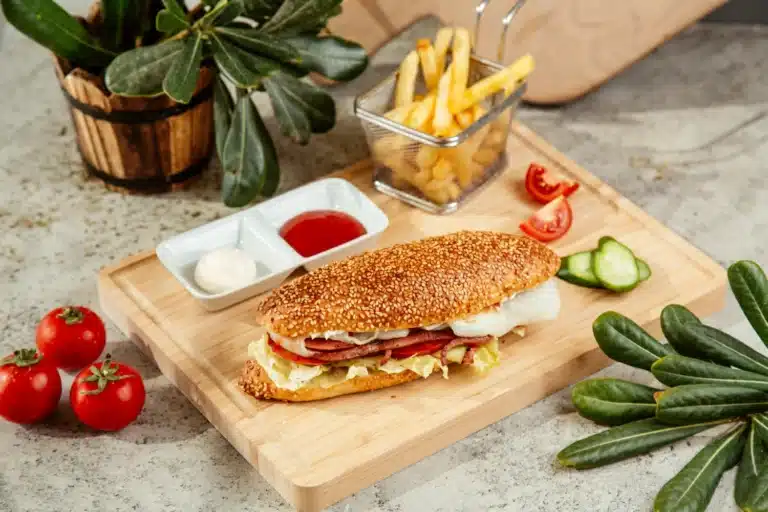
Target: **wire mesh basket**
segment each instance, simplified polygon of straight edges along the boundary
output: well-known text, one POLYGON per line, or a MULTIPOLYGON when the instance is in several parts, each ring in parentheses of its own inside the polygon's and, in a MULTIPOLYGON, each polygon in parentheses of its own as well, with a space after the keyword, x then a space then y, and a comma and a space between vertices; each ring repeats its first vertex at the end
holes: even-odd
MULTIPOLYGON (((443 214, 452 212, 504 170, 506 162, 506 145, 510 124, 526 87, 523 81, 511 92, 501 91, 489 97, 477 107, 483 114, 457 134, 449 137, 439 137, 412 128, 384 116, 392 108, 397 76, 395 72, 373 88, 355 99, 354 110, 362 122, 374 163, 374 186, 381 192, 433 213, 443 214)), ((473 83, 502 69, 502 65, 473 55, 470 59, 469 82, 473 83)))

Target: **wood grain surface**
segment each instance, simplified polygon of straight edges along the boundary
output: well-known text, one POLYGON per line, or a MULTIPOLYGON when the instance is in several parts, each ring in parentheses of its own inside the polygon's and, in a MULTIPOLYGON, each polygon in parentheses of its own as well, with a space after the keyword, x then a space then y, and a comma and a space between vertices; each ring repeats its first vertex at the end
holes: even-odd
POLYGON ((618 310, 659 335, 658 320, 662 307, 673 302, 686 305, 700 315, 710 314, 724 306, 726 274, 720 266, 585 170, 573 163, 521 124, 513 123, 508 144, 509 169, 456 214, 443 217, 427 214, 371 190, 371 164, 364 162, 338 173, 365 191, 388 214, 391 224, 380 240, 380 246, 463 229, 484 229, 517 232, 517 225, 537 207, 528 201, 520 181, 532 159, 583 184, 571 200, 576 219, 570 232, 551 246, 561 255, 594 247, 600 236, 612 234, 630 246, 653 267, 653 278, 625 296, 560 283, 563 308, 558 320, 532 326, 524 339, 511 335, 502 341, 503 362, 484 378, 464 369, 455 370, 448 381, 436 376, 389 389, 304 404, 284 404, 258 401, 242 393, 235 384, 247 356, 247 345, 264 331, 253 320, 258 297, 216 313, 206 312, 161 265, 152 251, 133 256, 99 273, 99 297, 105 313, 152 358, 166 375, 281 495, 301 512, 319 510, 610 364, 597 347, 591 333, 591 323, 603 310, 618 310))

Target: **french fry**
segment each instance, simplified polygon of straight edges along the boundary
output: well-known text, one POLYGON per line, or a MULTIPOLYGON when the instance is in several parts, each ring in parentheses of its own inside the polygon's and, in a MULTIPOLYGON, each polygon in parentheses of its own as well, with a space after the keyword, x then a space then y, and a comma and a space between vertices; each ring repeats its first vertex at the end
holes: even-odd
POLYGON ((427 132, 429 131, 429 126, 433 118, 435 107, 435 103, 436 99, 434 94, 429 94, 424 100, 416 104, 412 110, 405 123, 409 127, 422 131, 427 132))
POLYGON ((462 189, 455 183, 449 183, 446 188, 448 195, 450 200, 456 200, 461 195, 462 189))
POLYGON ((472 182, 476 173, 476 167, 482 167, 483 166, 474 161, 474 156, 483 143, 490 129, 487 125, 483 127, 454 149, 454 160, 456 163, 456 174, 459 184, 463 188, 468 187, 472 182))
POLYGON ((419 58, 416 51, 411 51, 405 58, 400 65, 396 87, 395 103, 395 107, 400 107, 410 105, 413 101, 416 80, 418 72, 419 58))
POLYGON ((443 180, 432 180, 426 184, 422 191, 427 198, 438 204, 444 204, 450 200, 448 188, 451 183, 443 180))
POLYGON ((446 55, 451 43, 453 36, 453 29, 449 27, 445 27, 438 30, 436 35, 434 47, 438 74, 438 82, 445 69, 445 65, 446 55))
POLYGON ((453 117, 448 107, 449 98, 451 90, 451 82, 453 62, 448 68, 441 78, 438 85, 433 121, 432 126, 434 134, 438 136, 444 136, 449 130, 453 121, 453 117))
POLYGON ((423 77, 428 90, 432 90, 437 87, 439 76, 435 51, 429 39, 419 39, 417 42, 417 51, 420 60, 423 77))
POLYGON ((431 179, 431 170, 427 168, 419 170, 411 179, 412 184, 423 191, 427 184, 431 179))
POLYGON ((432 175, 434 179, 439 180, 447 180, 454 176, 453 170, 453 166, 449 160, 445 158, 440 157, 436 162, 432 168, 432 175))
POLYGON ((501 149, 505 142, 505 134, 500 130, 490 130, 488 135, 483 142, 483 146, 492 148, 497 149, 501 149))
POLYGON ((406 120, 416 105, 410 104, 393 109, 383 115, 385 117, 400 124, 404 124, 406 120))
POLYGON ((449 107, 452 114, 456 114, 466 108, 459 108, 463 103, 469 75, 469 69, 471 46, 471 40, 469 31, 462 28, 457 28, 454 33, 452 53, 452 79, 449 103, 449 107))
POLYGON ((452 117, 450 125, 445 135, 449 137, 451 137, 457 135, 462 132, 462 128, 452 117))
POLYGON ((439 152, 438 148, 426 145, 421 145, 416 155, 415 159, 417 166, 421 169, 430 169, 434 165, 437 160, 439 156, 439 152))
POLYGON ((472 106, 473 121, 476 121, 483 117, 487 112, 487 111, 484 106, 478 103, 472 106))
POLYGON ((461 100, 451 104, 451 111, 455 113, 466 109, 482 101, 492 95, 511 85, 512 86, 529 75, 533 71, 534 65, 534 59, 529 55, 525 55, 506 68, 492 75, 480 80, 465 90, 461 100))
POLYGON ((458 113, 453 116, 455 120, 462 129, 468 128, 474 121, 474 114, 472 109, 468 109, 458 113))
POLYGON ((494 162, 497 158, 500 152, 496 149, 490 148, 481 148, 474 153, 473 160, 483 166, 488 166, 494 162))

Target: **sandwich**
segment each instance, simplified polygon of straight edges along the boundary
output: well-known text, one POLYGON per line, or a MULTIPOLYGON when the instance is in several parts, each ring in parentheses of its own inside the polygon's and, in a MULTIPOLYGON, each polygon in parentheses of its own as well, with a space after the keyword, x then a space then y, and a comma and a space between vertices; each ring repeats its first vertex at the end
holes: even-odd
POLYGON ((561 306, 554 276, 560 265, 559 257, 546 246, 526 236, 480 231, 464 231, 384 248, 329 264, 281 285, 258 305, 258 320, 265 328, 264 336, 249 345, 249 357, 239 380, 240 387, 255 398, 295 402, 311 401, 384 388, 427 377, 436 372, 447 378, 453 367, 470 367, 481 373, 499 363, 498 339, 533 322, 555 319, 561 306))

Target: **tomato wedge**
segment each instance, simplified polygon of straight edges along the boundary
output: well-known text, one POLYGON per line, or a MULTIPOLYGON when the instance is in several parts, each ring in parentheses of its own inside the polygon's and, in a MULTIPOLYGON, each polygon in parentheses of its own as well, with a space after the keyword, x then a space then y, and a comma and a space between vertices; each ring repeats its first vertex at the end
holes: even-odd
POLYGON ((579 183, 566 180, 558 181, 553 178, 547 169, 540 165, 535 163, 531 163, 527 171, 525 179, 525 187, 530 196, 536 201, 543 204, 547 204, 559 196, 567 197, 574 193, 579 187, 579 183))
POLYGON ((323 361, 306 357, 293 353, 276 343, 270 338, 268 341, 270 348, 279 356, 285 359, 301 364, 313 366, 317 366, 327 364, 323 361))
POLYGON ((549 242, 560 238, 569 230, 572 224, 573 214, 570 206, 567 200, 564 196, 559 196, 540 209, 520 225, 520 229, 529 236, 541 242, 549 242))
POLYGON ((430 341, 417 344, 392 350, 392 358, 397 359, 404 359, 416 355, 420 355, 431 354, 438 351, 444 347, 449 340, 444 341, 430 341))

